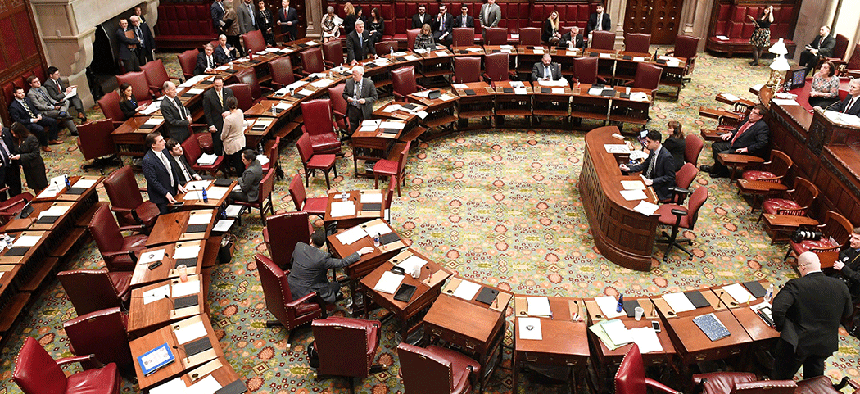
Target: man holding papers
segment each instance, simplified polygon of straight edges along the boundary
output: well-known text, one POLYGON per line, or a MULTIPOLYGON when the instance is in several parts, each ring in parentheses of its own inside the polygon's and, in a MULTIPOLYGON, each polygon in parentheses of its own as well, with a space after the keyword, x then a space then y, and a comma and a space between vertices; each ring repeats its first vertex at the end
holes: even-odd
POLYGON ((347 115, 349 122, 349 135, 351 136, 363 120, 372 118, 373 106, 374 102, 379 98, 376 89, 372 80, 368 78, 364 78, 364 68, 360 66, 356 66, 352 68, 352 78, 347 80, 342 95, 348 104, 347 115))
POLYGON ((293 263, 288 279, 293 299, 298 299, 315 292, 325 318, 326 314, 325 303, 333 303, 341 296, 340 289, 340 282, 328 283, 328 271, 332 269, 343 268, 359 260, 361 256, 373 251, 373 247, 363 247, 357 252, 342 259, 333 258, 330 253, 322 250, 326 239, 325 232, 320 228, 310 237, 314 247, 302 242, 298 242, 292 256, 293 263))
POLYGON ((142 170, 147 183, 147 191, 150 201, 156 204, 161 214, 168 213, 167 204, 176 202, 174 197, 178 192, 185 192, 184 187, 178 183, 176 177, 173 172, 170 162, 164 151, 165 145, 165 140, 159 132, 154 132, 147 135, 146 142, 150 149, 144 156, 142 160, 142 170))
POLYGON ((662 137, 661 133, 655 130, 650 130, 645 137, 646 147, 650 152, 649 156, 640 164, 629 166, 622 164, 619 166, 622 171, 633 172, 642 172, 644 184, 653 188, 659 200, 661 201, 670 199, 672 195, 669 189, 675 187, 675 174, 672 154, 662 146, 661 141, 662 137))

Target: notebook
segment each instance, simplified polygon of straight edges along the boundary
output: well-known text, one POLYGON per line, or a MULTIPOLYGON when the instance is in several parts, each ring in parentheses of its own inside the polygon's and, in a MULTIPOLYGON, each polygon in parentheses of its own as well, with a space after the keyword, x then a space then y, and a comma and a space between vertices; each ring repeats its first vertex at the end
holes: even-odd
POLYGON ((727 328, 723 324, 714 314, 708 314, 695 317, 693 321, 708 337, 711 341, 715 341, 731 335, 727 328))
POLYGON ((208 227, 208 224, 193 224, 187 226, 186 233, 205 233, 208 227))
POLYGON ((190 296, 187 296, 174 299, 174 310, 176 310, 184 308, 198 305, 198 298, 195 294, 190 296))
POLYGON ((398 301, 409 302, 416 289, 415 286, 404 283, 402 283, 399 288, 395 294, 393 298, 398 301))
POLYGON ((629 317, 635 317, 635 308, 640 306, 639 302, 636 300, 623 299, 622 301, 623 309, 626 313, 628 318, 629 317))
POLYGON ((478 294, 475 300, 483 303, 487 305, 491 305, 495 300, 500 291, 491 288, 483 287, 481 291, 478 294))
POLYGON ((137 357, 137 361, 144 375, 150 375, 162 367, 173 362, 175 358, 168 344, 165 343, 137 357))
POLYGON ((185 258, 181 259, 175 260, 174 268, 176 268, 180 266, 180 265, 184 265, 187 267, 196 267, 197 263, 197 258, 185 258))
POLYGON ((689 291, 684 293, 688 299, 697 309, 710 306, 710 304, 699 291, 689 291))
POLYGON ((756 281, 750 281, 748 282, 744 282, 743 285, 749 292, 753 294, 754 297, 759 298, 766 296, 767 291, 762 285, 762 284, 756 281))
POLYGON ((208 337, 204 337, 183 345, 188 358, 192 356, 212 348, 212 346, 208 337))
POLYGON ((391 232, 386 234, 380 235, 380 243, 383 245, 387 245, 387 244, 395 242, 400 241, 400 237, 395 233, 391 232))

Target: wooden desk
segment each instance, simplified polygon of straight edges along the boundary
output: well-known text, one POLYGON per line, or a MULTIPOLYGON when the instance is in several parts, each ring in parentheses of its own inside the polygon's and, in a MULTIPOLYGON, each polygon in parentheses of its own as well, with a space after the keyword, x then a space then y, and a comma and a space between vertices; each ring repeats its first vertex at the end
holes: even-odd
POLYGON ((459 97, 458 108, 458 117, 461 122, 461 129, 468 127, 467 119, 489 117, 493 115, 494 111, 493 100, 495 96, 495 90, 488 84, 484 82, 476 82, 464 84, 452 84, 454 90, 459 97))
POLYGON ((802 226, 817 226, 819 222, 806 216, 792 215, 782 215, 762 214, 765 224, 765 230, 771 237, 773 243, 780 242, 787 242, 789 239, 789 235, 802 226))
POLYGON ((112 142, 118 146, 118 155, 123 156, 134 156, 141 157, 146 153, 145 139, 146 135, 152 132, 159 131, 164 124, 162 118, 162 123, 154 127, 143 126, 152 116, 135 116, 126 120, 126 121, 111 133, 112 142))
POLYGON ((388 158, 392 148, 404 132, 406 126, 406 122, 398 120, 364 120, 361 125, 353 134, 351 138, 354 151, 353 157, 356 176, 361 176, 368 177, 372 176, 372 171, 359 172, 357 164, 359 160, 366 162, 375 162, 381 159, 388 158), (383 123, 393 126, 401 127, 400 128, 384 127, 383 123), (361 149, 360 153, 355 149, 361 149))
POLYGON ((234 180, 228 187, 223 187, 215 186, 212 180, 189 181, 185 186, 187 193, 180 193, 175 197, 176 201, 182 201, 185 203, 177 209, 181 211, 186 211, 202 209, 206 209, 211 210, 223 206, 230 192, 234 189, 238 182, 234 180), (201 191, 204 187, 207 191, 207 202, 202 199, 201 191), (218 194, 222 194, 219 198, 215 198, 218 194))
POLYGON ((225 358, 221 357, 216 358, 207 362, 181 375, 152 388, 154 391, 157 387, 163 390, 172 390, 166 392, 179 392, 175 390, 194 390, 191 386, 204 380, 209 381, 210 377, 216 381, 222 388, 231 385, 239 385, 247 390, 244 380, 232 368, 225 358))
POLYGON ((541 81, 532 82, 533 88, 533 115, 538 116, 557 116, 566 118, 569 114, 571 97, 574 91, 567 85, 562 87, 554 86, 543 86, 541 81))
POLYGON ((5 231, 10 231, 37 230, 48 231, 58 229, 65 220, 72 220, 69 214, 77 203, 73 202, 61 202, 44 202, 30 203, 34 210, 27 218, 10 220, 5 227, 5 231), (65 208, 65 212, 57 215, 49 213, 57 209, 61 210, 65 208))
POLYGON ((576 84, 572 90, 571 105, 571 116, 575 118, 585 119, 600 120, 604 121, 608 120, 611 98, 606 96, 592 95, 588 93, 592 86, 589 84, 576 84))
POLYGON ((531 83, 527 81, 495 81, 493 84, 495 92, 495 106, 496 124, 498 126, 504 122, 504 116, 532 116, 532 109, 531 96, 533 92, 531 83), (521 83, 523 87, 519 87, 521 83))
MULTIPOLYGON (((216 210, 212 210, 200 209, 202 210, 177 212, 159 216, 147 240, 146 247, 151 247, 163 244, 172 243, 183 241, 207 239, 215 222, 217 219, 216 210), (189 221, 200 221, 208 216, 208 223, 204 231, 195 231, 187 232, 189 229, 189 221)), ((196 227, 191 230, 199 230, 196 227)))
POLYGON ((470 45, 472 46, 453 47, 451 51, 455 57, 464 56, 484 56, 485 54, 483 47, 478 45, 470 45))
POLYGON ((408 100, 426 106, 426 110, 429 114, 421 123, 427 127, 436 127, 446 125, 456 121, 458 117, 454 114, 454 110, 459 102, 459 97, 455 94, 443 93, 439 98, 431 99, 423 93, 414 93, 407 96, 408 100))
POLYGON ((182 283, 177 279, 155 283, 139 288, 132 289, 129 307, 128 324, 128 331, 130 335, 137 336, 143 335, 154 329, 161 327, 169 323, 183 319, 187 317, 202 314, 205 302, 202 278, 198 275, 189 275, 187 283, 182 283), (156 289, 166 287, 170 289, 170 297, 160 298, 147 303, 144 294, 156 289), (175 309, 174 300, 185 297, 196 297, 197 305, 175 309), (196 283, 196 292, 186 295, 175 296, 177 289, 195 286, 196 283))
POLYGON ((68 202, 83 201, 91 199, 93 204, 97 200, 96 191, 97 187, 105 177, 99 176, 69 176, 69 183, 71 188, 64 187, 56 193, 51 192, 46 189, 32 200, 34 202, 48 202, 63 201, 68 202), (84 182, 80 184, 88 187, 82 187, 78 184, 79 180, 84 182))
POLYGON ((328 224, 333 222, 337 222, 337 229, 347 229, 366 222, 377 219, 383 219, 386 203, 386 196, 383 190, 375 190, 353 190, 346 192, 332 192, 328 193, 328 201, 324 216, 324 222, 328 224), (342 193, 348 193, 347 201, 353 202, 355 206, 355 214, 346 216, 334 217, 331 215, 332 203, 342 202, 342 193), (362 203, 362 196, 368 196, 364 198, 372 198, 377 197, 381 198, 381 203, 362 203), (367 204, 379 204, 379 210, 373 210, 373 206, 367 204))
POLYGON ((276 105, 284 102, 280 100, 269 100, 262 100, 243 113, 247 117, 258 117, 263 116, 280 118, 288 114, 292 108, 289 110, 283 110, 273 111, 276 105))
POLYGON ((10 248, 0 250, 0 264, 13 265, 22 265, 30 259, 34 257, 39 257, 44 255, 44 251, 40 250, 45 242, 50 232, 44 231, 24 231, 13 235, 15 238, 10 248), (24 246, 17 246, 16 243, 20 244, 22 237, 40 237, 33 246, 28 247, 24 246))
POLYGON ((186 265, 186 274, 191 275, 197 275, 201 273, 203 257, 206 252, 206 242, 200 240, 196 240, 163 245, 158 247, 148 248, 142 251, 138 262, 135 266, 133 275, 130 284, 131 288, 180 277, 181 272, 175 268, 179 265, 186 265), (178 260, 174 258, 174 254, 177 248, 200 248, 197 256, 193 258, 187 258, 178 260), (154 261, 146 262, 145 255, 152 253, 157 253, 163 249, 164 255, 159 266, 153 269, 147 267, 155 262, 154 261))
POLYGON ((781 182, 773 182, 761 180, 756 180, 738 179, 736 182, 739 194, 749 194, 753 195, 753 202, 751 205, 751 213, 758 206, 758 202, 760 197, 763 199, 769 196, 781 193, 789 189, 781 182))
POLYGON ((649 113, 653 99, 650 89, 630 88, 617 86, 613 88, 618 92, 612 100, 608 120, 610 121, 628 123, 640 125, 645 125, 650 118, 649 113), (636 93, 644 93, 647 98, 645 101, 638 101, 620 96, 629 90, 631 94, 636 93))
MULTIPOLYGON (((352 291, 354 304, 360 307, 360 303, 356 303, 357 299, 356 282, 396 255, 402 247, 406 247, 400 235, 398 235, 402 240, 375 247, 373 241, 370 236, 365 236, 351 244, 343 244, 337 236, 349 230, 341 230, 327 238, 328 244, 328 249, 332 255, 339 258, 343 258, 352 254, 364 247, 373 247, 373 252, 361 256, 358 261, 344 268, 347 275, 350 278, 349 285, 352 291)), ((392 233, 396 233, 383 219, 377 219, 355 226, 365 230, 380 224, 387 226, 392 233)))
MULTIPOLYGON (((710 290, 720 297, 722 303, 728 308, 755 343, 755 348, 772 348, 774 342, 780 335, 778 331, 769 325, 749 307, 764 302, 764 297, 760 297, 748 302, 739 302, 732 297, 727 291, 723 290, 723 286, 714 286, 710 290)), ((763 279, 758 281, 766 290, 770 285, 769 281, 763 279)))

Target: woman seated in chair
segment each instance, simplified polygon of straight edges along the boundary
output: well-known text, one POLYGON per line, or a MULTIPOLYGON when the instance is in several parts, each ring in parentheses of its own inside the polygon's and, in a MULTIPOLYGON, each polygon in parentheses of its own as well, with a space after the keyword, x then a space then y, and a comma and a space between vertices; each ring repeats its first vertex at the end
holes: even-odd
POLYGON ((432 34, 432 30, 429 24, 423 24, 420 34, 416 37, 413 50, 423 49, 432 50, 436 48, 432 34))
POLYGON ((686 142, 684 133, 681 130, 681 124, 677 121, 671 119, 668 123, 667 128, 670 134, 666 139, 663 144, 668 151, 672 154, 675 167, 675 171, 677 171, 685 164, 685 152, 686 142))
POLYGON ((133 90, 131 85, 127 83, 122 83, 119 88, 120 101, 119 104, 121 110, 126 118, 130 118, 136 115, 136 113, 144 109, 146 107, 138 105, 134 96, 133 90))
POLYGON ((381 41, 384 30, 384 20, 378 8, 375 7, 370 10, 370 16, 368 19, 367 28, 370 34, 372 42, 374 44, 381 41))
POLYGON ((552 11, 552 12, 547 19, 544 24, 544 28, 542 34, 542 41, 543 41, 552 46, 557 45, 561 37, 559 17, 559 13, 556 11, 552 11))
POLYGON ((821 64, 819 71, 815 73, 812 79, 811 88, 809 94, 808 103, 812 106, 817 106, 825 108, 839 100, 839 90, 840 82, 839 77, 835 75, 835 65, 830 61, 826 61, 821 64))

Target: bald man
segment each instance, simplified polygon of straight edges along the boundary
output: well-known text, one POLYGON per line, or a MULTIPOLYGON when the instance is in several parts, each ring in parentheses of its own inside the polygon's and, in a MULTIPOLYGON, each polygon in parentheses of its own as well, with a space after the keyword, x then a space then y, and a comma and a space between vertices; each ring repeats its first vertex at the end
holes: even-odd
POLYGON ((838 347, 838 332, 841 320, 852 313, 852 305, 848 288, 843 281, 826 276, 821 270, 821 265, 817 254, 807 251, 798 256, 798 267, 801 277, 787 282, 773 300, 773 319, 780 336, 774 350, 775 361, 772 379, 792 379, 802 365, 804 379, 824 375, 824 362, 838 347))

